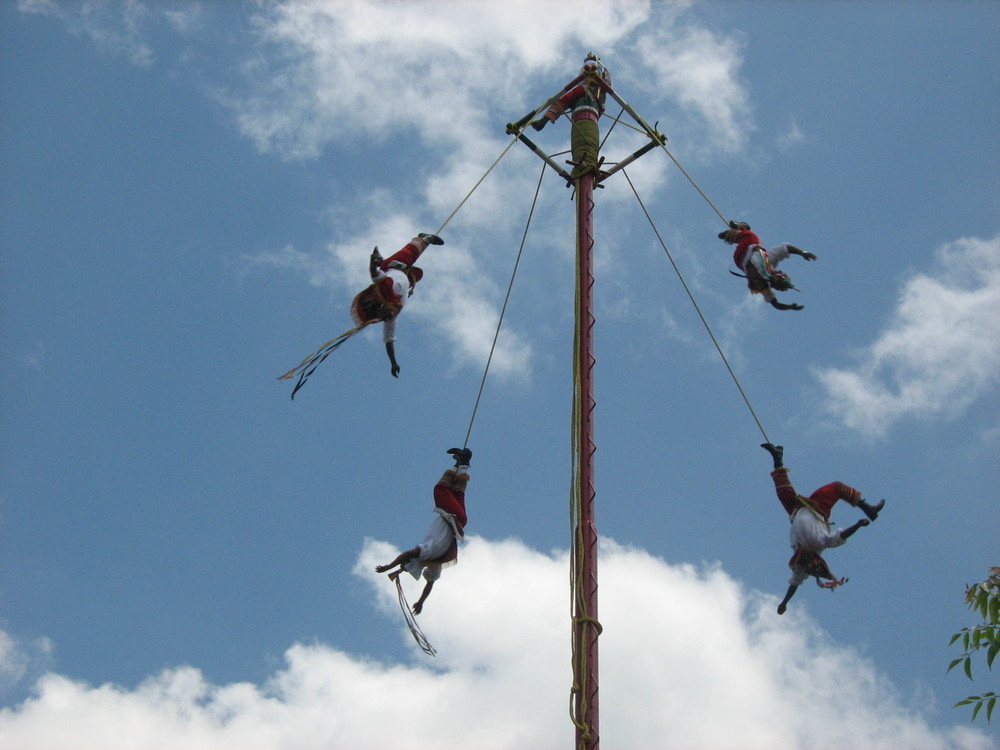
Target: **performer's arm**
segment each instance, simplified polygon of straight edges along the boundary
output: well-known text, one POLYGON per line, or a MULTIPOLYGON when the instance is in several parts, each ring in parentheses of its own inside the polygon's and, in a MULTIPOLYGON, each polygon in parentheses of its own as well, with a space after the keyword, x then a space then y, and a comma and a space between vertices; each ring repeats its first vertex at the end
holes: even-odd
POLYGON ((778 615, 783 615, 787 608, 787 604, 794 595, 798 587, 796 584, 790 584, 784 597, 778 606, 777 611, 778 615))
POLYGON ((418 600, 413 606, 414 615, 419 615, 422 610, 424 602, 430 594, 434 584, 434 581, 427 581, 425 586, 418 600))
POLYGON ((391 375, 398 378, 398 375, 400 371, 400 367, 395 357, 394 346, 394 342, 390 341, 385 343, 386 351, 391 364, 391 375))
POLYGON ((814 260, 818 257, 814 253, 802 250, 793 245, 786 243, 789 254, 794 255, 798 255, 808 261, 814 260))
POLYGON ((802 305, 795 303, 788 304, 780 302, 773 296, 768 300, 772 306, 779 310, 800 310, 804 309, 802 305))

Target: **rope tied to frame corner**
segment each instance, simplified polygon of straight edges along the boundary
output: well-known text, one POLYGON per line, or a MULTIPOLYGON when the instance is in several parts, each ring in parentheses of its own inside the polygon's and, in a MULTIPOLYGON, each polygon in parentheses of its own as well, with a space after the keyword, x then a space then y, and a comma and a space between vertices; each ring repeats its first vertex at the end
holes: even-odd
POLYGON ((662 149, 678 168, 696 190, 715 212, 723 222, 724 224, 729 225, 729 221, 697 183, 666 146, 664 142, 659 144, 662 149))
POLYGON ((478 409, 483 393, 507 307, 512 291, 514 283, 540 192, 546 165, 543 164, 536 187, 532 203, 528 215, 504 300, 501 309, 488 357, 472 411, 463 447, 467 447, 478 409))
POLYGON ((474 185, 456 207, 448 216, 434 234, 440 235, 444 229, 485 179, 504 157, 513 145, 517 142, 517 138, 513 137, 501 153, 474 185))
POLYGON ((634 194, 681 284, 692 304, 739 392, 759 430, 767 443, 771 442, 758 416, 723 350, 674 259, 626 170, 622 169, 622 172, 634 194))

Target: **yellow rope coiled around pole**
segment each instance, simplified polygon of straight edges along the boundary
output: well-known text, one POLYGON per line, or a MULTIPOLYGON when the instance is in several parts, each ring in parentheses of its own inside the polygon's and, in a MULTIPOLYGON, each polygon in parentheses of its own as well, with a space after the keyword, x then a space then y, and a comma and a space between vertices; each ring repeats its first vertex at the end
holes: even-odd
MULTIPOLYGON (((580 456, 579 426, 581 418, 579 393, 581 389, 579 363, 580 335, 580 312, 579 295, 576 295, 573 355, 573 379, 571 435, 570 531, 571 535, 570 558, 570 610, 572 619, 571 636, 571 651, 573 683, 570 695, 570 717, 577 729, 587 732, 582 717, 586 713, 583 709, 586 699, 585 684, 587 654, 581 643, 578 624, 575 616, 578 604, 583 605, 583 580, 582 561, 579 554, 583 544, 579 469, 580 456)), ((578 289, 580 273, 579 252, 577 252, 576 275, 576 286, 578 289)))

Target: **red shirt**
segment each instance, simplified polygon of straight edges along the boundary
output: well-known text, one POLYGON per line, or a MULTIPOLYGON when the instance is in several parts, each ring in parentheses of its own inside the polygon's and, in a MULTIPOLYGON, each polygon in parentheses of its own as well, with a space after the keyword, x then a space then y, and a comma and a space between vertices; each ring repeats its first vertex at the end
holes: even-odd
POLYGON ((733 257, 735 265, 740 269, 744 269, 744 264, 751 248, 760 244, 760 239, 755 233, 749 230, 742 230, 738 236, 738 240, 733 257))

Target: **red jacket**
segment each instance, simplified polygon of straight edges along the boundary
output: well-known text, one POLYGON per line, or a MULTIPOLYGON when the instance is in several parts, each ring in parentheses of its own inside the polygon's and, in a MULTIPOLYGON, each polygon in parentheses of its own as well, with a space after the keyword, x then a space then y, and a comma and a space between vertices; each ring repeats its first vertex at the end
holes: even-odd
POLYGON ((733 257, 735 265, 739 268, 743 270, 745 261, 753 247, 760 244, 760 239, 755 233, 749 230, 742 230, 738 236, 738 240, 733 257))

